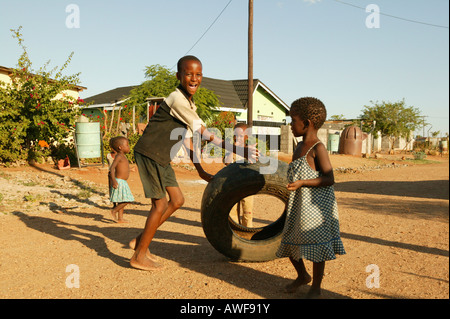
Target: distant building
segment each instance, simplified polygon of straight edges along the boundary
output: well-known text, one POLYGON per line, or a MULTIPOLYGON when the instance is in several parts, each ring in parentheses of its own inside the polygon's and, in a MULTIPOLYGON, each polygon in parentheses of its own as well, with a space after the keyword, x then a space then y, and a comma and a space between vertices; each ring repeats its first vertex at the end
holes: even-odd
MULTIPOLYGON (((7 84, 7 85, 11 83, 11 76, 13 72, 13 69, 8 67, 0 66, 0 82, 3 82, 7 84)), ((73 88, 73 89, 62 92, 56 96, 56 98, 60 97, 63 94, 65 94, 77 99, 79 98, 79 93, 87 88, 76 84, 73 88)))
POLYGON ((127 97, 130 93, 133 88, 138 86, 128 86, 114 89, 89 97, 84 99, 86 104, 94 103, 88 106, 83 109, 83 113, 84 113, 86 117, 95 119, 103 117, 105 111, 109 112, 114 109, 119 110, 122 106, 122 104, 126 104, 127 97))

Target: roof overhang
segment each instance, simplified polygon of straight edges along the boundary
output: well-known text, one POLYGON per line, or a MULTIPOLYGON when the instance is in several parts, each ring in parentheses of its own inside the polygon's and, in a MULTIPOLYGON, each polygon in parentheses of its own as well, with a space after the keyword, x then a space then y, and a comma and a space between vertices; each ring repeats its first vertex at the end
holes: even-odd
POLYGON ((101 109, 109 111, 122 108, 121 104, 129 99, 130 98, 127 98, 113 103, 111 103, 95 104, 83 107, 82 105, 78 107, 80 107, 84 109, 93 109, 98 108, 96 109, 101 109))
POLYGON ((216 111, 217 110, 224 112, 228 112, 241 113, 247 113, 247 109, 239 108, 223 107, 217 107, 216 111))
MULTIPOLYGON (((14 68, 3 67, 5 66, 0 66, 0 73, 3 73, 9 75, 7 76, 11 76, 13 73, 14 68)), ((72 85, 73 89, 77 91, 78 92, 82 91, 87 89, 87 87, 85 87, 77 85, 72 85)), ((57 80, 49 79, 52 81, 56 81, 57 80)), ((34 75, 36 74, 31 74, 34 75)))
POLYGON ((147 100, 145 101, 156 102, 161 102, 166 98, 164 97, 150 97, 145 99, 147 100))

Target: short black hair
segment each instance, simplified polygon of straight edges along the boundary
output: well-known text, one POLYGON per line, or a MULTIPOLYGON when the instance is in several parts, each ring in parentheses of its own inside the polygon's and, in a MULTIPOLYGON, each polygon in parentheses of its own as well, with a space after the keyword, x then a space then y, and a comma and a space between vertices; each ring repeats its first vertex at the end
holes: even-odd
POLYGON ((290 114, 295 116, 299 116, 301 120, 311 120, 314 126, 314 128, 318 129, 322 126, 326 119, 327 113, 325 106, 319 99, 312 97, 304 97, 294 101, 291 105, 290 114))
POLYGON ((119 146, 122 146, 125 140, 127 140, 127 138, 123 136, 118 136, 111 138, 109 142, 110 148, 117 152, 119 151, 119 146))
POLYGON ((199 60, 196 56, 190 55, 186 55, 179 59, 177 65, 177 72, 180 72, 182 68, 184 62, 187 61, 191 61, 191 60, 199 62, 201 64, 200 58, 199 60))
POLYGON ((234 127, 235 129, 237 128, 241 128, 242 130, 246 130, 246 129, 251 127, 248 124, 243 122, 241 122, 237 123, 234 127))

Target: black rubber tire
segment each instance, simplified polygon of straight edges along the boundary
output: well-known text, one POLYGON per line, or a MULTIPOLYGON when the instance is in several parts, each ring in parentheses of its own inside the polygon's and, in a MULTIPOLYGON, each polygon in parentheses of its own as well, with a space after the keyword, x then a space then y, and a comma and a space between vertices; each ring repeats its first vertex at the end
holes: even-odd
MULTIPOLYGON (((259 163, 254 164, 242 163, 231 164, 218 172, 206 187, 203 195, 201 207, 201 219, 204 232, 207 239, 216 250, 234 261, 266 261, 275 259, 277 250, 280 244, 286 215, 286 209, 276 221, 269 225, 256 229, 248 229, 248 232, 252 232, 251 239, 245 239, 237 235, 235 225, 229 221, 229 213, 232 207, 240 200, 248 196, 258 194, 265 194, 272 195, 278 198, 287 206, 289 192, 286 188, 287 182, 287 172, 288 164, 277 160, 277 171, 272 174, 261 174, 260 169, 266 165, 259 163)), ((246 231, 245 227, 240 226, 239 232, 246 231)))

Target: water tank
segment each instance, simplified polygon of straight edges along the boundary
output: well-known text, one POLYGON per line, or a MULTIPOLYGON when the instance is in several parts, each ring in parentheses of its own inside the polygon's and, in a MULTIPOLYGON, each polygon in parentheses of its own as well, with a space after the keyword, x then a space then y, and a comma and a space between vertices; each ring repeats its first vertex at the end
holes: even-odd
POLYGON ((439 144, 439 146, 442 152, 444 152, 448 151, 448 145, 447 140, 441 140, 439 144))
POLYGON ((75 132, 77 151, 79 158, 96 158, 101 157, 101 145, 100 122, 76 122, 75 132))
POLYGON ((329 134, 328 137, 327 149, 329 152, 334 153, 338 152, 339 148, 339 143, 340 137, 338 133, 334 133, 336 134, 329 134))
POLYGON ((342 154, 361 156, 362 154, 362 142, 365 137, 364 134, 359 127, 355 126, 350 126, 345 128, 341 135, 339 143, 339 153, 342 154))

